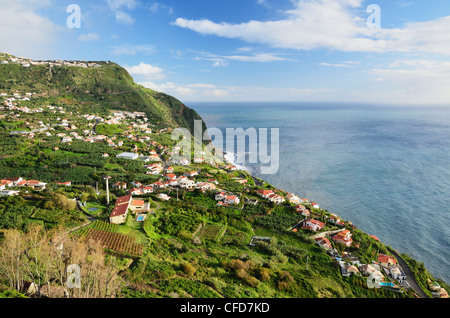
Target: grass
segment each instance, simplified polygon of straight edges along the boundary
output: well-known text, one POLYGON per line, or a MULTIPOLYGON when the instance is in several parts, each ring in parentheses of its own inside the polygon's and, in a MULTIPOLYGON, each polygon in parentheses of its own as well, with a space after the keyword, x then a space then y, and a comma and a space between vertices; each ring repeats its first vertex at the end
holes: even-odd
POLYGON ((147 235, 144 230, 144 222, 136 222, 135 219, 134 215, 130 214, 127 217, 125 224, 119 225, 117 233, 118 232, 119 233, 133 236, 136 240, 136 243, 141 244, 147 245, 149 241, 149 239, 147 235))

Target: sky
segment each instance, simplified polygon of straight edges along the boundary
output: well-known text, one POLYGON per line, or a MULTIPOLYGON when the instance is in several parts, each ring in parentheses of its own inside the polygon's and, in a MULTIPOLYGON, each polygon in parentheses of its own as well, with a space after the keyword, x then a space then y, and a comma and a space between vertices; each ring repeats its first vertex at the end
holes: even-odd
POLYGON ((217 101, 310 101, 357 102, 393 104, 450 104, 450 0, 189 0, 96 0, 0 0, 0 52, 36 59, 96 60, 110 60, 126 68, 136 82, 146 87, 172 95, 184 102, 217 101))

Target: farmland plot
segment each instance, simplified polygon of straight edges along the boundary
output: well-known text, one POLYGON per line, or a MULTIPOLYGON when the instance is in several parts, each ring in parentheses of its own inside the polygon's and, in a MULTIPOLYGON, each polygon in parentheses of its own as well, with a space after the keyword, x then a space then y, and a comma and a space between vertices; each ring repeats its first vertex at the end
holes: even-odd
POLYGON ((206 224, 198 231, 197 236, 202 239, 213 240, 218 242, 220 239, 224 234, 226 230, 226 226, 222 225, 206 224))

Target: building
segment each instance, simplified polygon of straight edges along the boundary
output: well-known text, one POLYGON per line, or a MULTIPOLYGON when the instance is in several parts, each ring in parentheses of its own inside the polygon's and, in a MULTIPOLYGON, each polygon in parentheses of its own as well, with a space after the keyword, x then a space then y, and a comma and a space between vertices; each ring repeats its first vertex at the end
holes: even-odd
POLYGON ((41 182, 42 181, 33 180, 29 180, 28 182, 27 180, 26 186, 29 187, 33 188, 35 190, 44 190, 46 187, 47 183, 41 182))
POLYGON ((256 190, 257 194, 264 198, 266 198, 270 195, 274 193, 272 190, 257 190, 257 192, 256 190))
POLYGON ((393 257, 383 254, 380 253, 378 256, 377 260, 380 265, 384 267, 394 266, 397 265, 397 260, 393 257))
POLYGON ((338 243, 340 243, 348 247, 351 246, 352 242, 353 242, 351 236, 352 235, 350 231, 348 230, 343 230, 332 237, 332 240, 338 243))
POLYGON ((131 203, 132 199, 132 195, 130 194, 131 195, 124 196, 117 198, 115 205, 112 212, 111 213, 110 218, 110 222, 114 224, 121 224, 125 222, 131 203))
POLYGON ((308 229, 314 231, 318 231, 322 229, 326 225, 322 222, 314 219, 306 219, 303 223, 302 227, 300 228, 304 229, 308 229))
POLYGON ((286 196, 286 200, 287 198, 288 202, 294 204, 299 205, 301 201, 299 197, 294 194, 289 193, 286 196))
POLYGON ((234 195, 230 195, 225 197, 224 202, 226 204, 239 204, 240 200, 238 199, 240 198, 234 195))
POLYGON ((327 239, 329 238, 324 237, 320 237, 315 239, 317 245, 321 247, 327 249, 325 250, 330 250, 332 247, 331 242, 327 239))

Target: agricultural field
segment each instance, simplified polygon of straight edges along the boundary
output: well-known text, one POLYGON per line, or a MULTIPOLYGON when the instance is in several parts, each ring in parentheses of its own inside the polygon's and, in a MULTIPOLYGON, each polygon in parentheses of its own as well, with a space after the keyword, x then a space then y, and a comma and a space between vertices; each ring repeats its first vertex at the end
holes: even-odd
POLYGON ((144 245, 136 243, 135 237, 129 235, 118 233, 119 226, 117 224, 113 224, 101 221, 95 221, 92 225, 86 228, 81 231, 80 236, 85 240, 99 240, 103 244, 105 248, 111 250, 120 254, 133 256, 138 257, 142 256, 144 249, 144 245))
POLYGON ((200 229, 196 235, 198 237, 201 239, 212 240, 218 242, 220 239, 224 234, 226 230, 226 226, 223 225, 207 224, 200 229))

